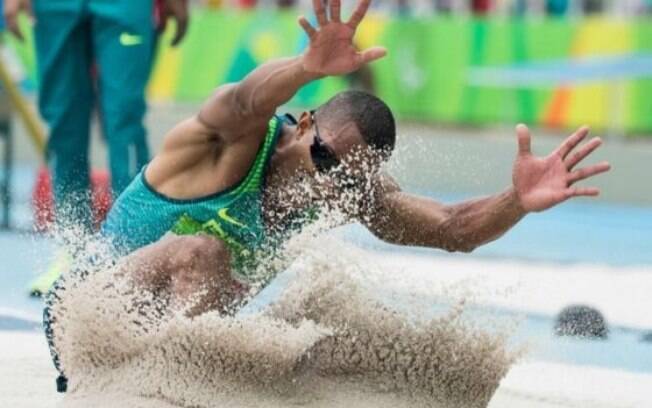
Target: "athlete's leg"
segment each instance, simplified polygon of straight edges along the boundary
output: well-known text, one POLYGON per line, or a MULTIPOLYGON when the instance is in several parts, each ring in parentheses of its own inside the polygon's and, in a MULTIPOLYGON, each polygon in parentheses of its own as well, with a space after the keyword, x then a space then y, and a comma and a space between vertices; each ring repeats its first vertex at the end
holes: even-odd
POLYGON ((156 37, 153 19, 153 9, 152 0, 90 0, 89 7, 92 17, 93 42, 99 74, 99 95, 103 132, 108 143, 110 168, 114 195, 119 195, 149 159, 149 154, 143 120, 146 109, 145 96, 145 89, 152 67, 156 37))
MULTIPOLYGON (((130 277, 137 286, 166 298, 172 308, 184 309, 188 317, 196 316, 210 310, 217 310, 223 313, 229 313, 231 309, 240 299, 245 288, 230 277, 230 252, 223 242, 205 235, 189 236, 168 235, 157 242, 142 248, 119 261, 114 272, 119 275, 130 277)), ((66 279, 83 279, 86 272, 82 271, 68 276, 61 277, 47 296, 43 318, 43 322, 47 341, 55 367, 60 374, 56 381, 58 392, 65 392, 68 381, 61 367, 57 349, 54 329, 57 323, 54 311, 59 303, 61 292, 66 290, 66 279)))
POLYGON ((90 26, 84 22, 81 10, 82 1, 58 1, 36 0, 33 5, 37 22, 35 26, 35 40, 39 77, 39 111, 49 126, 50 132, 47 149, 48 159, 52 170, 57 219, 62 222, 66 218, 86 224, 90 221, 90 210, 88 198, 89 179, 88 160, 90 117, 94 99, 90 74, 91 51, 90 46, 90 26))
POLYGON ((192 305, 186 313, 190 316, 195 316, 210 310, 216 309, 226 313, 238 299, 244 288, 231 278, 231 263, 230 252, 223 242, 206 235, 188 236, 169 235, 157 242, 137 250, 118 264, 119 270, 129 276, 144 289, 170 296, 172 307, 180 308, 192 305))

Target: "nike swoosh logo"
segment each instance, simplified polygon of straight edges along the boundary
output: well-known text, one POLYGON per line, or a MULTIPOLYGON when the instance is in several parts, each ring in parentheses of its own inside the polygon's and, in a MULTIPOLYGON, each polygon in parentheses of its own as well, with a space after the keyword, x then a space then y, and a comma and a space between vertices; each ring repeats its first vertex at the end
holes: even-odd
POLYGON ((123 32, 120 36, 119 38, 120 44, 127 47, 130 46, 134 46, 142 44, 143 40, 142 37, 143 36, 130 34, 126 32, 123 32))
POLYGON ((246 227, 245 225, 241 223, 237 220, 228 215, 228 208, 223 208, 218 211, 218 216, 223 220, 237 226, 244 228, 246 227))

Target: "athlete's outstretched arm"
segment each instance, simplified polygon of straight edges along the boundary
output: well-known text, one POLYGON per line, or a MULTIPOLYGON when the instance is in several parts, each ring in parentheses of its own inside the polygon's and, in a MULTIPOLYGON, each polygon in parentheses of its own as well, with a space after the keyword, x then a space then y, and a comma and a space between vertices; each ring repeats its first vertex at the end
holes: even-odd
POLYGON ((535 157, 530 150, 530 132, 524 125, 518 125, 517 130, 519 149, 513 169, 513 186, 502 193, 453 205, 444 205, 433 200, 412 195, 402 192, 396 183, 389 179, 382 180, 380 190, 376 197, 375 204, 363 220, 369 229, 380 238, 392 243, 440 248, 450 251, 468 252, 501 236, 528 213, 542 211, 573 197, 580 196, 597 196, 599 192, 598 188, 573 187, 576 182, 610 170, 610 165, 605 162, 577 169, 576 165, 601 145, 601 139, 595 138, 573 151, 588 134, 588 127, 581 128, 567 139, 547 157, 535 157))
POLYGON ((391 191, 386 191, 374 210, 363 222, 378 237, 388 242, 401 245, 419 246, 444 249, 451 252, 470 252, 478 246, 498 238, 519 221, 527 213, 520 205, 513 189, 490 197, 471 200, 452 205, 444 205, 434 200, 406 193, 396 187, 391 191))
POLYGON ((386 51, 382 48, 376 47, 360 52, 353 46, 353 37, 369 6, 371 0, 361 0, 349 21, 343 22, 340 17, 340 0, 330 1, 328 14, 322 0, 313 0, 313 4, 319 27, 312 27, 303 15, 298 21, 301 26, 309 37, 309 45, 304 54, 296 57, 275 60, 262 65, 252 72, 239 83, 226 85, 218 89, 215 94, 203 107, 199 115, 200 121, 209 128, 213 129, 224 138, 238 138, 250 133, 248 124, 265 128, 269 119, 279 106, 287 102, 302 86, 311 81, 328 75, 343 75, 357 70, 363 65, 384 56, 386 51))
POLYGON ((360 52, 353 46, 353 37, 368 8, 371 0, 361 0, 349 20, 343 23, 340 18, 340 0, 331 0, 329 7, 329 17, 321 0, 312 0, 319 27, 312 27, 304 17, 299 17, 299 23, 310 38, 309 46, 302 56, 271 61, 258 67, 239 83, 221 85, 205 104, 197 115, 178 124, 166 135, 162 149, 148 168, 149 181, 159 185, 163 182, 198 166, 211 166, 215 164, 215 158, 220 155, 236 158, 256 150, 265 136, 269 120, 277 108, 289 100, 301 86, 314 79, 329 75, 341 75, 355 71, 365 64, 382 57, 387 52, 382 48, 376 47, 360 52))

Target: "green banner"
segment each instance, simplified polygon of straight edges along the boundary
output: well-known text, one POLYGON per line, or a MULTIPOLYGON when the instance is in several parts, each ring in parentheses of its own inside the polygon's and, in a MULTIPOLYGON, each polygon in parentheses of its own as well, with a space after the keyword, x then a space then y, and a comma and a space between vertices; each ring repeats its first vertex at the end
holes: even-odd
MULTIPOLYGON (((652 128, 651 104, 648 100, 652 90, 652 26, 646 19, 632 22, 604 19, 569 20, 559 19, 476 19, 464 17, 392 18, 370 15, 361 25, 356 43, 362 46, 379 45, 387 47, 389 52, 386 58, 370 65, 363 82, 360 77, 328 78, 305 86, 291 102, 296 106, 316 106, 350 85, 372 82, 374 91, 390 105, 399 118, 467 125, 530 123, 543 126, 568 128, 588 124, 595 128, 634 132, 650 132, 652 128)), ((149 90, 152 100, 201 101, 221 84, 240 80, 258 65, 273 58, 300 54, 307 44, 305 35, 296 22, 294 12, 197 10, 193 14, 188 36, 177 50, 169 48, 167 38, 162 39, 149 90)), ((35 62, 33 48, 10 41, 33 80, 35 62)))

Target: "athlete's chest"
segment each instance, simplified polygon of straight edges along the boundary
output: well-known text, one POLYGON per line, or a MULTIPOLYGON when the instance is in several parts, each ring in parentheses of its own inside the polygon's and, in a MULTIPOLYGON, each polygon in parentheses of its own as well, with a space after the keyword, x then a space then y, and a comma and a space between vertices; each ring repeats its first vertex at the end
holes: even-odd
POLYGON ((268 235, 286 234, 289 231, 295 230, 313 219, 316 212, 314 208, 318 207, 313 197, 294 180, 274 180, 273 177, 268 177, 265 189, 262 190, 261 199, 261 219, 268 235))

